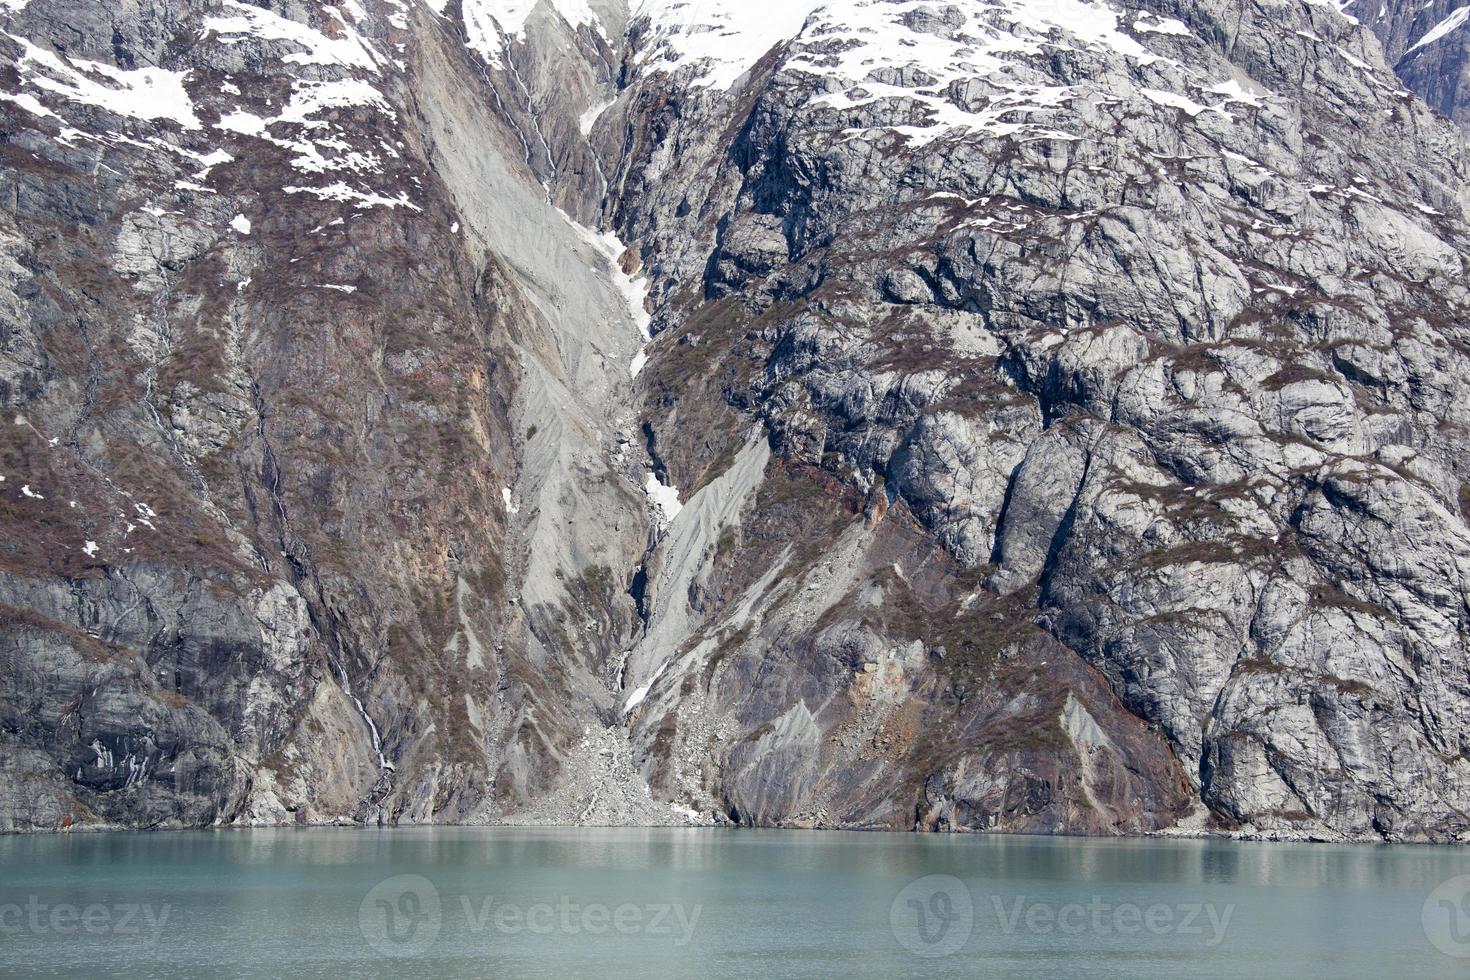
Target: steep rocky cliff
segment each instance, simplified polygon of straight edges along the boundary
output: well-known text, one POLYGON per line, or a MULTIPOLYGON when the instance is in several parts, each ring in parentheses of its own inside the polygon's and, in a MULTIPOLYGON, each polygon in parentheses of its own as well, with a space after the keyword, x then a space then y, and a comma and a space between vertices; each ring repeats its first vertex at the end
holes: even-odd
POLYGON ((1464 126, 1470 126, 1470 25, 1470 6, 1463 0, 1432 0, 1428 4, 1398 0, 1351 0, 1342 8, 1346 14, 1360 19, 1380 40, 1390 63, 1407 86, 1447 117, 1464 126))
POLYGON ((1450 839, 1470 833, 1470 506, 1465 139, 1402 85, 1366 23, 1302 0, 679 2, 675 0, 210 0, 0 0, 0 251, 0 829, 350 821, 685 823, 1117 833, 1219 831, 1290 837, 1450 839))

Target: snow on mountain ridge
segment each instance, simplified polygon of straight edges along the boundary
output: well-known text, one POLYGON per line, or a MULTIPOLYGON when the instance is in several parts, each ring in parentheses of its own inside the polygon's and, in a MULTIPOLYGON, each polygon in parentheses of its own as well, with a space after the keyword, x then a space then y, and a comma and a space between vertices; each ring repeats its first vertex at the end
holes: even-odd
POLYGON ((210 17, 205 22, 203 38, 215 33, 225 44, 236 43, 244 36, 295 43, 306 49, 304 53, 294 53, 282 59, 289 64, 336 65, 376 72, 387 62, 384 56, 350 26, 334 7, 323 8, 339 25, 341 36, 331 37, 306 25, 286 18, 273 12, 233 0, 227 0, 226 5, 232 15, 210 17))
MULTIPOLYGON (((7 37, 21 46, 22 53, 17 62, 22 82, 73 101, 97 106, 115 114, 141 120, 172 120, 188 131, 202 128, 184 84, 188 72, 173 72, 154 67, 123 70, 101 63, 65 57, 39 47, 26 39, 7 33, 7 37)), ((49 112, 34 101, 23 101, 11 99, 34 114, 43 115, 49 112)))
POLYGON ((692 64, 702 65, 705 71, 695 86, 728 89, 776 45, 798 36, 810 15, 825 5, 821 0, 637 0, 632 12, 634 19, 647 18, 658 41, 639 58, 642 65, 673 70, 692 64))
POLYGON ((723 0, 640 0, 634 8, 634 19, 646 17, 657 40, 639 59, 645 67, 675 69, 701 64, 704 72, 696 86, 727 89, 776 45, 789 40, 807 49, 801 63, 811 71, 851 81, 864 81, 872 69, 911 66, 944 76, 936 86, 961 73, 969 77, 1000 66, 995 54, 1039 51, 1042 38, 1057 30, 1089 44, 1102 43, 1138 59, 1150 57, 1140 42, 1118 30, 1119 14, 1109 6, 1077 0, 1048 0, 1044 3, 1007 1, 950 6, 942 15, 921 0, 758 0, 746 4, 723 0), (941 28, 956 14, 964 18, 964 26, 947 32, 941 28), (832 45, 845 42, 850 45, 834 55, 832 45))
MULTIPOLYGON (((463 0, 462 13, 470 47, 482 56, 493 67, 501 67, 500 56, 507 38, 524 39, 527 21, 536 8, 547 2, 573 30, 584 25, 599 26, 598 17, 586 0, 463 0)), ((442 0, 430 0, 431 6, 436 4, 442 9, 442 0)))
POLYGON ((921 0, 835 0, 739 5, 726 0, 640 0, 634 18, 644 18, 654 39, 634 58, 644 71, 692 71, 691 88, 729 89, 776 45, 787 45, 781 71, 816 76, 824 81, 810 104, 839 112, 876 105, 883 109, 882 130, 898 134, 917 147, 959 131, 1001 137, 1072 139, 1062 126, 1050 123, 1079 93, 1073 86, 1058 85, 1043 63, 1054 52, 1109 52, 1142 68, 1163 69, 1177 89, 1169 104, 1187 108, 1191 117, 1207 109, 1226 110, 1203 101, 1220 79, 1200 78, 1182 62, 1152 49, 1174 53, 1194 39, 1185 24, 1137 13, 1129 30, 1116 7, 1087 0, 995 0, 938 8, 921 0))
MULTIPOLYGON (((949 131, 962 128, 1004 136, 1027 130, 1028 124, 1007 119, 1016 112, 1031 110, 1044 112, 1060 107, 1074 94, 1072 87, 1049 84, 1049 79, 1029 80, 1015 70, 1017 60, 1046 50, 1103 45, 1145 65, 1159 59, 1136 39, 1118 30, 1119 15, 1109 7, 1076 0, 1054 0, 1045 4, 1010 2, 974 6, 962 12, 962 24, 924 19, 933 8, 918 2, 868 1, 825 5, 814 16, 797 42, 798 51, 788 66, 827 77, 844 86, 843 92, 824 95, 817 100, 840 110, 889 98, 910 100, 922 109, 926 124, 891 126, 915 144, 925 144, 949 131), (979 78, 1000 92, 977 106, 958 104, 952 94, 954 85, 979 78), (877 74, 891 76, 894 69, 909 69, 925 80, 917 85, 893 85, 873 80, 877 74), (1077 43, 1056 39, 1058 30, 1077 43), (834 41, 844 46, 834 53, 834 41)), ((1044 126, 1036 135, 1068 138, 1044 126)))

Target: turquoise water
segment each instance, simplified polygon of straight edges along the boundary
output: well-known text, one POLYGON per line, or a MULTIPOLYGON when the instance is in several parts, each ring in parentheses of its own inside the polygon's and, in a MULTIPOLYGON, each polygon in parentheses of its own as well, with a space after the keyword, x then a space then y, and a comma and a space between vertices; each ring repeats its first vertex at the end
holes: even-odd
POLYGON ((1458 848, 1254 844, 1196 841, 1114 840, 710 830, 449 829, 275 830, 0 838, 0 972, 8 976, 231 977, 760 977, 764 980, 815 977, 1433 977, 1470 975, 1470 929, 1470 854, 1458 848))

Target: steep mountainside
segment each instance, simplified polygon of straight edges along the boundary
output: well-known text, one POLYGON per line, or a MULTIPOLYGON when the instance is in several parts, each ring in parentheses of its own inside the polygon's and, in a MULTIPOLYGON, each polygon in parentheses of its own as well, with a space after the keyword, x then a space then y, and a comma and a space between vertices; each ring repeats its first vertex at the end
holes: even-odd
POLYGON ((347 821, 701 823, 1105 833, 1212 831, 1332 839, 1453 839, 1470 833, 1470 413, 1465 140, 1399 82, 1367 24, 1303 0, 1046 0, 341 0, 0 1, 0 254, 0 527, 0 829, 347 821))
POLYGON ((1363 21, 1381 41, 1388 59, 1406 85, 1447 117, 1464 126, 1470 126, 1470 25, 1470 6, 1463 0, 1432 0, 1428 3, 1407 3, 1400 0, 1351 0, 1342 8, 1346 13, 1363 21))

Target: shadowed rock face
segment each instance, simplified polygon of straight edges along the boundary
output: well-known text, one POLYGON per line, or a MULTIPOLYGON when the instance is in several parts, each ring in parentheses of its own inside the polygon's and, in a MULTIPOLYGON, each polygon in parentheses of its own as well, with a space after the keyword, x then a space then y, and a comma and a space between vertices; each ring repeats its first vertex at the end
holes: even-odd
POLYGON ((1468 832, 1470 486, 1464 141, 1393 76, 1437 43, 1397 14, 1359 26, 1327 6, 1187 0, 1114 6, 871 2, 703 5, 699 18, 663 0, 507 5, 482 0, 98 5, 14 0, 0 7, 0 400, 0 829, 342 821, 683 823, 1097 833, 1218 832, 1333 839, 1454 839, 1468 832))
POLYGON ((1470 124, 1470 26, 1464 0, 1439 0, 1426 4, 1397 2, 1393 0, 1352 0, 1343 9, 1363 22, 1382 42, 1386 56, 1405 85, 1420 96, 1431 106, 1463 127, 1470 124))

